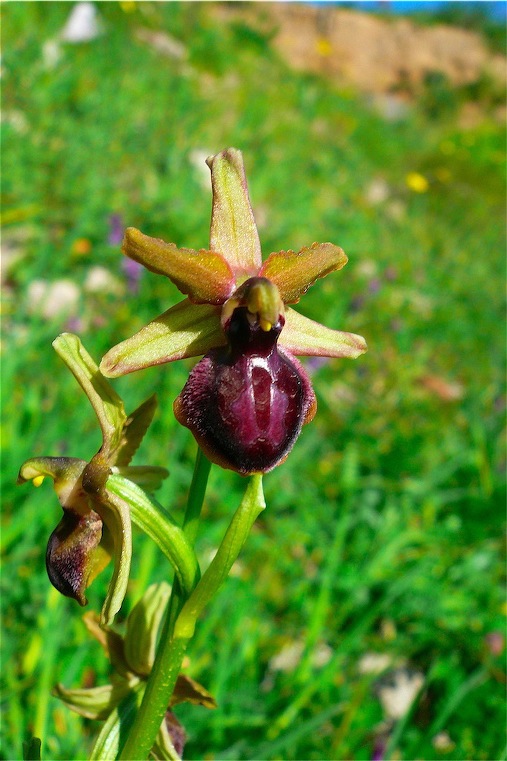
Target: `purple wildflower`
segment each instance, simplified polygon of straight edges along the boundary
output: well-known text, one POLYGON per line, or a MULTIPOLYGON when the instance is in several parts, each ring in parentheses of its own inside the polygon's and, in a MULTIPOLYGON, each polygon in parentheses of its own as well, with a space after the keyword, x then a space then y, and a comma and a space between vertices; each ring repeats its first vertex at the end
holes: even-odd
POLYGON ((139 290, 139 284, 143 271, 143 266, 134 260, 124 257, 121 264, 122 271, 126 278, 129 292, 133 294, 137 294, 139 290))
POLYGON ((123 239, 124 231, 124 226, 122 214, 114 213, 109 216, 109 221, 110 231, 108 239, 108 243, 112 246, 117 246, 121 245, 123 239))

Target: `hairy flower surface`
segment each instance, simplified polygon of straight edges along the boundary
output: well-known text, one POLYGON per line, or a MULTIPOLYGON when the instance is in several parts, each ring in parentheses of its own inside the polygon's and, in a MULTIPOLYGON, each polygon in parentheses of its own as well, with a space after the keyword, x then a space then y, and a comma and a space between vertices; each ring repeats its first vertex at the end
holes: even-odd
POLYGON ((137 449, 152 419, 156 405, 156 397, 151 397, 127 417, 124 410, 123 402, 101 375, 97 367, 76 336, 62 333, 53 343, 54 348, 73 373, 95 410, 102 432, 103 442, 98 452, 90 461, 69 457, 37 457, 27 460, 21 467, 17 483, 33 482, 35 486, 40 486, 46 476, 53 479, 54 487, 63 510, 63 516, 49 539, 46 555, 46 565, 50 581, 60 593, 75 599, 81 606, 87 603, 85 590, 114 557, 114 570, 102 612, 103 622, 110 623, 121 606, 125 593, 129 575, 131 554, 131 521, 128 503, 107 489, 107 479, 111 473, 120 473, 132 480, 154 489, 167 474, 165 468, 129 466, 129 462, 137 449))
POLYGON ((287 305, 296 303, 317 279, 343 267, 348 260, 342 249, 331 243, 315 243, 300 250, 272 253, 263 263, 258 235, 250 202, 241 152, 232 148, 206 160, 211 171, 213 199, 209 250, 180 249, 174 244, 150 237, 133 228, 127 228, 122 252, 152 271, 169 277, 187 298, 158 317, 132 337, 112 348, 102 360, 101 369, 107 377, 115 377, 153 365, 205 354, 192 372, 175 405, 176 418, 191 430, 199 444, 210 460, 244 475, 271 470, 287 456, 304 424, 312 419, 316 408, 315 396, 305 371, 294 355, 356 358, 367 349, 362 336, 330 329, 305 317, 287 305))

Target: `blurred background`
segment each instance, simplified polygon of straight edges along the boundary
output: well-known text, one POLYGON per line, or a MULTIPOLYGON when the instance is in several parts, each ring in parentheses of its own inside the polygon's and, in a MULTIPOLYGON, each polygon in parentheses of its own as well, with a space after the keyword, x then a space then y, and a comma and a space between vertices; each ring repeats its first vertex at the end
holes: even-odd
MULTIPOLYGON (((188 733, 187 759, 505 759, 504 433, 505 121, 505 3, 94 3, 4 3, 2 72, 3 500, 4 713, 2 759, 21 758, 21 742, 33 733, 43 738, 43 759, 85 759, 99 726, 70 713, 49 695, 52 685, 87 686, 106 684, 109 672, 100 648, 87 634, 77 604, 50 591, 44 564, 46 541, 62 514, 50 485, 15 487, 18 468, 30 456, 63 454, 88 459, 99 447, 97 420, 50 344, 62 330, 76 331, 95 360, 180 298, 170 281, 128 265, 119 252, 123 230, 128 224, 184 247, 207 246, 211 197, 206 157, 232 145, 242 150, 264 253, 330 240, 349 255, 348 267, 315 284, 298 309, 331 327, 365 335, 370 351, 360 359, 307 362, 318 398, 318 417, 303 432, 287 462, 264 479, 268 505, 225 586, 201 622, 189 654, 188 673, 204 684, 219 701, 217 711, 184 705, 176 710, 188 733)), ((136 461, 170 467, 171 475, 157 497, 180 518, 191 475, 196 443, 172 418, 172 404, 193 365, 187 360, 114 381, 129 411, 156 389, 161 407, 136 461)), ((244 479, 212 467, 198 554, 207 563, 244 491, 244 479)), ((118 627, 148 583, 169 577, 169 566, 153 545, 136 532, 132 578, 118 627)), ((101 608, 108 571, 89 590, 90 609, 101 608)))

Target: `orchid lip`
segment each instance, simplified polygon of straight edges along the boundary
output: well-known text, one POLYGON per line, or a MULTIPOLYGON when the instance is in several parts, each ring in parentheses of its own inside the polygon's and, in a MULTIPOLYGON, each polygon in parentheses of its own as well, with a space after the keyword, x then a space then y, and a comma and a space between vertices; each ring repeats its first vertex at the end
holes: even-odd
POLYGON ((250 322, 248 306, 236 307, 227 323, 226 332, 229 346, 212 350, 196 365, 175 404, 175 413, 178 421, 190 428, 204 452, 212 461, 245 475, 269 471, 285 458, 315 407, 315 398, 305 371, 295 359, 277 348, 278 337, 283 329, 283 317, 267 331, 257 322, 250 322))

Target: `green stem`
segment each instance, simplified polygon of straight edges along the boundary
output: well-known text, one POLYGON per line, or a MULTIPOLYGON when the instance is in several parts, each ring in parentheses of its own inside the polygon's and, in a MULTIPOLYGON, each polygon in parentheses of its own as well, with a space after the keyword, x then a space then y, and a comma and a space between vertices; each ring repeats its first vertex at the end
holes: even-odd
MULTIPOLYGON (((188 642, 193 636, 197 618, 226 578, 242 547, 256 518, 265 506, 262 485, 262 474, 256 474, 251 477, 240 505, 233 517, 215 556, 208 568, 189 596, 184 596, 176 582, 173 586, 173 593, 168 607, 155 661, 140 708, 119 759, 146 759, 155 739, 174 688, 188 642)), ((184 532, 195 538, 209 466, 201 455, 197 459, 184 522, 184 532)))
POLYGON ((230 524, 213 560, 191 594, 182 607, 174 627, 174 637, 188 640, 193 636, 196 621, 204 608, 209 602, 227 577, 247 538, 254 522, 260 513, 265 507, 262 485, 262 474, 254 474, 250 479, 241 503, 232 519, 230 524))
MULTIPOLYGON (((173 640, 172 633, 175 616, 171 611, 178 610, 182 602, 180 585, 175 580, 172 597, 168 607, 154 665, 148 681, 144 696, 125 744, 120 754, 119 759, 146 759, 152 747, 166 711, 180 670, 188 639, 173 640)), ((210 468, 210 463, 198 449, 193 477, 189 493, 183 524, 184 533, 192 545, 195 540, 210 468)))
POLYGON ((211 462, 205 457, 200 449, 198 449, 193 476, 189 492, 185 514, 183 522, 183 530, 191 546, 195 543, 196 537, 209 474, 211 466, 211 462))

